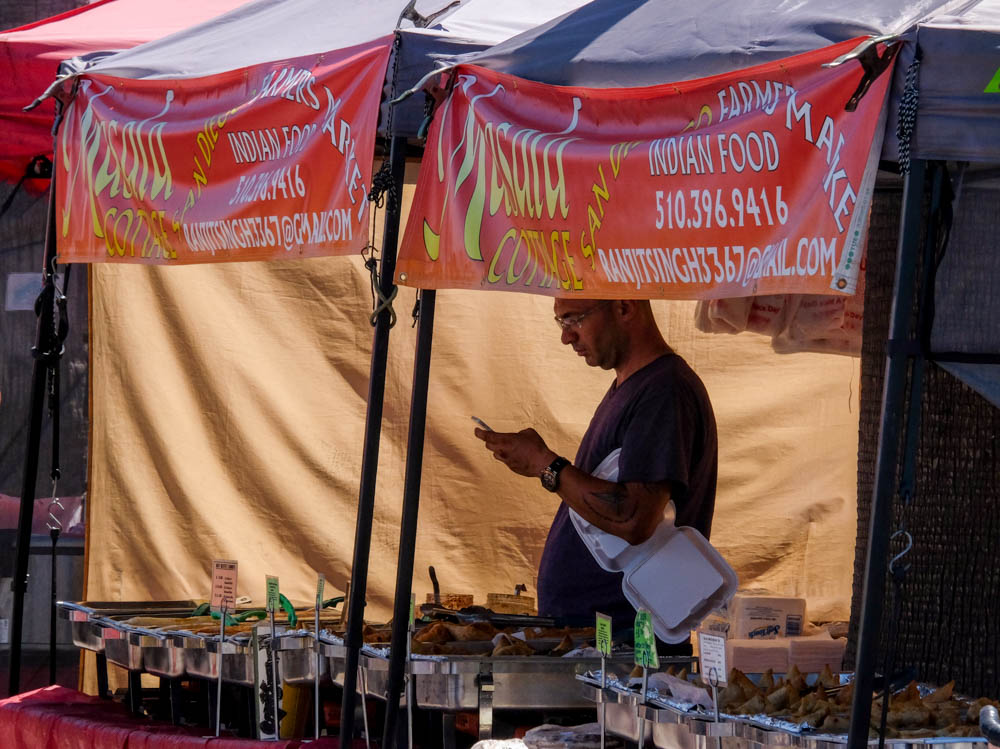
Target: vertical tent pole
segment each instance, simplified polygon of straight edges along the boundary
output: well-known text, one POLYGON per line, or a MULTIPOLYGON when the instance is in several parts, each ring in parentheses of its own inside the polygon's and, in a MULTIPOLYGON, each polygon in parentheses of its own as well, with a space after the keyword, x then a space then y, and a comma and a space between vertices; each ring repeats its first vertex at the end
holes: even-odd
POLYGON ((395 591, 386 711, 381 748, 391 749, 395 746, 399 705, 406 662, 410 599, 411 595, 425 431, 427 399, 436 292, 426 289, 421 291, 417 344, 415 358, 404 484, 404 490, 395 591))
MULTIPOLYGON (((373 340, 365 434, 350 590, 346 639, 347 658, 342 703, 340 743, 341 749, 348 749, 353 742, 354 714, 359 653, 362 643, 363 621, 371 540, 385 382, 386 363, 388 351, 390 311, 384 308, 378 315, 373 340)), ((393 289, 405 167, 406 138, 397 136, 390 140, 390 166, 395 189, 395 199, 390 199, 385 218, 379 283, 382 295, 388 297, 393 289)))
POLYGON ((34 504, 35 498, 47 369, 47 363, 42 357, 56 340, 53 334, 53 313, 54 295, 53 262, 56 256, 56 209, 55 168, 53 167, 48 208, 43 267, 43 281, 33 357, 29 424, 20 500, 15 569, 11 584, 14 595, 10 632, 9 696, 20 694, 20 673, 23 625, 24 599, 26 590, 34 504))
POLYGON ((888 552, 892 501, 896 476, 901 417, 905 409, 905 388, 910 354, 907 350, 915 289, 916 260, 920 233, 926 165, 923 160, 913 159, 904 181, 903 202, 886 362, 879 437, 872 502, 855 669, 855 683, 848 740, 848 749, 864 749, 868 743, 874 673, 878 654, 888 552))

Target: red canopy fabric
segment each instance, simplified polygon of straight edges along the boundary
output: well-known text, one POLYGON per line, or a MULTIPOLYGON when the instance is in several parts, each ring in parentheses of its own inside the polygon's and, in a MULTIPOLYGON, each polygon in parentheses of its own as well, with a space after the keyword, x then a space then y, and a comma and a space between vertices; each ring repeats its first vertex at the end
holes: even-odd
MULTIPOLYGON (((60 61, 91 52, 123 50, 167 35, 210 19, 243 4, 247 0, 173 0, 167 4, 148 0, 101 0, 92 4, 31 24, 0 33, 0 104, 0 179, 11 182, 20 180, 32 158, 38 155, 51 157, 54 104, 50 99, 27 114, 21 110, 44 92, 55 77, 60 61)), ((45 190, 48 181, 28 180, 27 186, 45 190)))
MULTIPOLYGON (((130 714, 124 705, 82 694, 74 690, 54 685, 0 700, 0 746, 28 749, 121 749, 126 746, 132 749, 305 749, 332 749, 340 745, 337 737, 324 737, 318 740, 284 739, 277 741, 261 741, 223 736, 219 738, 205 737, 206 726, 181 727, 147 719, 130 714)), ((357 740, 354 746, 365 746, 357 740)))

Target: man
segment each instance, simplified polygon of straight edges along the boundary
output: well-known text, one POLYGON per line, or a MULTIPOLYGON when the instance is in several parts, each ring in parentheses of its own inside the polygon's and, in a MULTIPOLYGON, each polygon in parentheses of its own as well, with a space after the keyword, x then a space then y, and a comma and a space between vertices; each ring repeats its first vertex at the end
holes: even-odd
MULTIPOLYGON (((676 505, 676 526, 692 526, 708 538, 714 507, 717 473, 717 437, 714 415, 704 385, 683 359, 673 352, 658 329, 648 300, 602 300, 556 299, 554 309, 563 344, 571 346, 589 365, 615 371, 616 377, 594 415, 572 464, 552 451, 533 428, 507 434, 475 429, 493 455, 519 475, 541 478, 543 485, 562 499, 545 544, 538 579, 539 611, 542 615, 586 619, 598 611, 612 616, 617 626, 630 626, 636 613, 621 591, 621 573, 609 573, 598 565, 578 535, 567 511, 571 508, 591 524, 634 545, 648 539, 662 519, 668 501, 676 505), (609 453, 620 447, 618 482, 602 480, 590 475, 609 453)), ((690 645, 672 650, 661 648, 661 652, 690 653, 690 645)))

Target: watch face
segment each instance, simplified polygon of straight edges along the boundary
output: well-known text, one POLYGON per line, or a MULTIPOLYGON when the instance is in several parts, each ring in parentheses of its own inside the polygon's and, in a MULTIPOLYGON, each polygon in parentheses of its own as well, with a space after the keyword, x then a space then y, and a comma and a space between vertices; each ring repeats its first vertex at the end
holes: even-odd
POLYGON ((543 487, 549 491, 556 491, 558 480, 558 475, 551 467, 547 467, 541 472, 540 477, 543 487))

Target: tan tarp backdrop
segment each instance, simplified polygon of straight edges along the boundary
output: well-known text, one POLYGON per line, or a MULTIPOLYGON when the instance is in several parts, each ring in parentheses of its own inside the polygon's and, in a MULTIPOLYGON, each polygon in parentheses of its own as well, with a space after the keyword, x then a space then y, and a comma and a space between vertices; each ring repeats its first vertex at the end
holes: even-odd
MULTIPOLYGON (((329 590, 343 590, 351 570, 372 339, 370 279, 360 258, 153 268, 105 264, 91 266, 92 419, 86 596, 92 600, 207 599, 213 557, 239 560, 239 594, 264 602, 265 574, 279 575, 282 592, 302 603, 314 597, 316 573, 326 573, 329 590)), ((559 338, 550 299, 520 293, 438 292, 414 583, 419 601, 431 588, 426 567, 434 564, 444 592, 508 593, 524 582, 534 596, 536 567, 557 499, 531 480, 509 474, 475 439, 470 415, 479 416, 499 431, 534 426, 557 452, 571 456, 613 374, 588 368, 559 338)), ((694 302, 653 302, 666 338, 703 378, 713 401, 719 427, 720 475, 712 541, 738 571, 741 583, 808 597, 811 619, 848 618, 855 539, 858 359, 818 354, 775 355, 760 335, 707 335, 694 330, 694 302)), ((416 330, 410 326, 415 290, 402 288, 394 305, 400 320, 391 333, 366 618, 382 620, 391 614, 416 330)), ((417 169, 408 170, 407 207, 417 169)))

